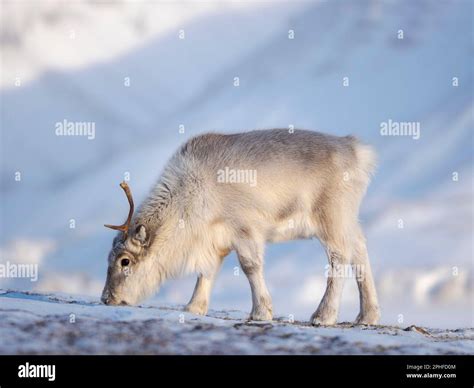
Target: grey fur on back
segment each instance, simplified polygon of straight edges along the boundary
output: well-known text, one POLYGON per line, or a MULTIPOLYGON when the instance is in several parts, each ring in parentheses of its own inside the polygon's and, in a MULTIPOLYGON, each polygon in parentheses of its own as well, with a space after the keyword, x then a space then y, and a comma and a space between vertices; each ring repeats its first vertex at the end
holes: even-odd
MULTIPOLYGON (((172 197, 176 200, 180 197, 196 202, 205 198, 191 198, 198 192, 204 193, 212 189, 219 191, 222 186, 217 181, 218 171, 224 168, 243 170, 257 170, 258 179, 278 186, 280 182, 287 184, 287 178, 295 183, 301 180, 307 181, 312 179, 315 186, 315 202, 320 198, 320 191, 333 184, 337 177, 344 180, 344 174, 352 173, 352 179, 356 179, 354 186, 361 185, 357 188, 361 193, 365 190, 375 166, 375 155, 370 147, 362 144, 353 136, 340 137, 306 130, 297 130, 290 134, 286 128, 273 130, 256 130, 248 132, 233 134, 210 133, 197 136, 189 140, 176 152, 167 165, 161 179, 139 211, 136 222, 145 223, 151 218, 160 218, 160 212, 166 208, 172 197)), ((252 199, 251 207, 265 201, 265 198, 254 198, 259 196, 259 191, 249 189, 243 185, 224 185, 225 190, 229 190, 252 199)))

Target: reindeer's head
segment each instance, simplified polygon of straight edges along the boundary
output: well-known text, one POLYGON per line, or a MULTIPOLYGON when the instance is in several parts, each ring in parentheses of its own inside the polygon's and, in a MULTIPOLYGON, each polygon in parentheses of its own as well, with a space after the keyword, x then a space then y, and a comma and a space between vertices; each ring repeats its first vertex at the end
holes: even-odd
POLYGON ((154 262, 153 258, 150 253, 151 237, 149 232, 143 224, 132 225, 132 218, 134 211, 134 205, 132 195, 129 187, 124 181, 120 185, 124 191, 128 199, 130 207, 129 213, 127 219, 124 224, 118 226, 112 225, 104 225, 107 227, 119 231, 118 235, 114 238, 112 246, 108 259, 108 268, 106 281, 101 300, 104 304, 119 305, 135 304, 150 294, 159 282, 159 273, 153 268, 154 262))

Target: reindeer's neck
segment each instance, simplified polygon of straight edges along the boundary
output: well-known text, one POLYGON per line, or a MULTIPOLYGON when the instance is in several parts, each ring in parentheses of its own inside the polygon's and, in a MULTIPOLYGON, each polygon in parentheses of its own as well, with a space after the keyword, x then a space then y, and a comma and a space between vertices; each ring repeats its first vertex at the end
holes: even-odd
POLYGON ((160 225, 161 221, 165 216, 166 211, 170 206, 172 197, 170 188, 166 181, 160 180, 154 187, 149 195, 141 205, 134 219, 135 225, 142 224, 146 226, 152 230, 156 230, 160 225))
POLYGON ((203 272, 202 257, 211 255, 207 252, 204 252, 202 247, 204 242, 201 236, 203 229, 199 223, 199 217, 189 215, 189 209, 194 208, 192 203, 195 198, 190 193, 196 192, 194 185, 196 179, 190 179, 183 165, 183 161, 177 156, 168 165, 147 199, 143 203, 138 213, 136 222, 141 222, 149 227, 154 237, 150 247, 162 274, 162 279, 173 278, 193 272, 203 272))

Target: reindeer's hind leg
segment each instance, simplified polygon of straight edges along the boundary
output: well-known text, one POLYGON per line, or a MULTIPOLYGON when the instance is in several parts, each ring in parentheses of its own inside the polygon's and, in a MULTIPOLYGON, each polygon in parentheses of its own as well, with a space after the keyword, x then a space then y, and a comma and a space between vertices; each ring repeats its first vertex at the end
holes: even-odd
POLYGON ((347 251, 336 246, 328 245, 326 249, 329 265, 327 273, 327 285, 325 293, 317 309, 311 317, 311 323, 314 325, 333 325, 337 323, 337 320, 342 293, 345 279, 343 275, 345 272, 342 266, 349 265, 349 259, 347 251))
MULTIPOLYGON (((336 324, 345 280, 346 267, 350 266, 350 262, 352 254, 352 247, 354 239, 354 227, 356 220, 353 203, 350 201, 350 197, 346 193, 346 196, 332 197, 325 196, 318 199, 314 210, 316 222, 318 226, 317 236, 326 249, 328 260, 328 265, 326 273, 327 279, 327 285, 325 293, 317 309, 310 318, 313 325, 332 325, 336 324)), ((335 189, 334 192, 341 191, 335 189)))
POLYGON ((356 280, 358 285, 360 298, 360 312, 356 319, 356 324, 369 324, 374 325, 378 323, 380 316, 376 291, 366 246, 365 238, 362 231, 359 226, 353 254, 352 261, 353 271, 356 275, 356 280))

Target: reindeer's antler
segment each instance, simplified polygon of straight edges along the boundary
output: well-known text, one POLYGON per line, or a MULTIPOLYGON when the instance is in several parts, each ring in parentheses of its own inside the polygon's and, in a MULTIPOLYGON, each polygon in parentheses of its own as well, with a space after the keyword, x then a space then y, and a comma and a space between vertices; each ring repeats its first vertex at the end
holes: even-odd
POLYGON ((121 231, 126 235, 128 234, 128 230, 130 226, 131 221, 134 211, 134 204, 131 192, 129 187, 127 183, 125 181, 120 184, 120 186, 124 191, 127 197, 130 206, 129 213, 127 219, 124 224, 116 226, 117 225, 107 225, 109 224, 104 225, 105 227, 121 231))

